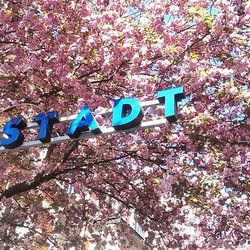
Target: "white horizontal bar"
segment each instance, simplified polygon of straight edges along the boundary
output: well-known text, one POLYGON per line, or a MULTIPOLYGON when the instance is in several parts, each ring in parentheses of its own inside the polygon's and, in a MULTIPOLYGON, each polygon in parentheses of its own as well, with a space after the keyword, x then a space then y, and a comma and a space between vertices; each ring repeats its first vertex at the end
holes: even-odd
POLYGON ((75 140, 78 140, 91 137, 106 135, 108 135, 120 132, 124 132, 142 129, 165 125, 166 121, 166 119, 165 118, 163 119, 155 120, 151 121, 147 121, 143 122, 138 126, 127 130, 117 131, 112 127, 104 128, 101 129, 102 133, 95 135, 93 133, 89 132, 82 133, 79 138, 71 138, 67 135, 51 138, 51 142, 47 143, 43 143, 38 140, 33 141, 25 142, 19 147, 14 149, 7 149, 2 146, 0 148, 0 152, 8 151, 18 149, 25 149, 44 145, 57 144, 63 142, 75 140))
MULTIPOLYGON (((142 102, 140 103, 142 107, 153 107, 159 105, 163 105, 156 99, 154 100, 153 100, 142 102)), ((60 117, 59 115, 59 122, 64 123, 69 122, 73 120, 77 117, 77 114, 75 114, 65 117, 60 117)), ((104 115, 111 114, 113 111, 113 109, 108 109, 106 110, 101 112, 93 113, 95 116, 98 115, 104 115)), ((33 128, 39 126, 36 122, 32 122, 34 123, 27 123, 27 125, 26 129, 33 128)), ((0 130, 0 134, 3 133, 3 129, 1 127, 0 130)))

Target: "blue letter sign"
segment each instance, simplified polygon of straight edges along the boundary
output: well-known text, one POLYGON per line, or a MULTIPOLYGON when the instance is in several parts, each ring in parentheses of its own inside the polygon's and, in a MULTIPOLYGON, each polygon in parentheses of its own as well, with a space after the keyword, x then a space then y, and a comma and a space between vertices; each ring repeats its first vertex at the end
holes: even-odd
POLYGON ((3 129, 3 133, 4 133, 10 137, 1 139, 0 144, 6 148, 9 149, 15 148, 19 146, 23 143, 24 139, 24 137, 20 130, 25 128, 26 127, 26 123, 21 119, 19 118, 15 118, 7 122, 3 129))
MULTIPOLYGON (((156 100, 149 101, 142 104, 136 99, 132 98, 123 98, 114 100, 112 123, 113 128, 107 128, 105 124, 102 125, 102 131, 99 126, 99 125, 91 111, 87 105, 84 105, 79 113, 73 121, 73 116, 58 118, 58 113, 55 111, 36 115, 35 120, 34 121, 38 124, 30 123, 27 124, 28 129, 39 126, 37 140, 33 141, 24 141, 24 136, 20 131, 26 127, 26 123, 20 118, 14 118, 6 123, 3 129, 0 129, 0 134, 4 133, 7 137, 3 136, 0 142, 0 152, 18 147, 23 148, 28 148, 41 145, 44 143, 55 143, 72 140, 71 138, 86 138, 93 135, 101 134, 105 135, 115 133, 116 131, 129 130, 138 127, 138 129, 147 128, 164 125, 166 121, 164 118, 156 120, 158 117, 155 112, 154 112, 145 118, 146 122, 141 122, 144 116, 142 107, 147 107, 156 106, 161 104, 165 104, 164 115, 169 122, 173 122, 176 121, 176 116, 177 102, 185 98, 183 87, 177 87, 170 89, 162 90, 157 93, 157 97, 158 101, 156 100), (72 122, 64 135, 61 135, 51 139, 51 135, 53 126, 57 121, 63 123, 71 121, 72 122), (156 115, 155 119, 149 120, 152 115, 156 115), (82 134, 82 132, 88 132, 82 134)), ((108 115, 112 112, 108 110, 106 111, 101 111, 99 115, 108 115)))
POLYGON ((114 100, 113 116, 112 125, 116 131, 129 129, 138 125, 139 125, 144 115, 143 116, 143 111, 141 107, 139 102, 135 99, 131 98, 124 98, 122 99, 114 100))
POLYGON ((58 112, 54 112, 49 112, 46 114, 38 114, 35 118, 35 122, 37 122, 40 126, 39 134, 38 135, 37 139, 44 143, 46 143, 50 142, 51 138, 51 133, 53 128, 53 124, 59 122, 58 117, 58 112))
POLYGON ((101 131, 98 124, 87 105, 85 105, 80 112, 77 117, 71 124, 68 130, 67 131, 68 136, 72 138, 76 138, 80 136, 81 132, 88 131, 95 133, 93 134, 97 134, 101 133, 101 131))
POLYGON ((165 102, 165 116, 169 122, 172 122, 176 121, 176 112, 177 102, 185 98, 183 87, 176 87, 176 88, 165 90, 159 91, 157 94, 157 98, 161 104, 165 102))

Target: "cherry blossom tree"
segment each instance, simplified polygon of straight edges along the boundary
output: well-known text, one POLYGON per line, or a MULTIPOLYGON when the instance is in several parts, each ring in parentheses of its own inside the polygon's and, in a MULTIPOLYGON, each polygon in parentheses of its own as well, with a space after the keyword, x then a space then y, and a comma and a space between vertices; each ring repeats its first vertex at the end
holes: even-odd
MULTIPOLYGON (((100 108, 112 108, 113 97, 134 97, 141 101, 154 99, 157 91, 183 85, 187 98, 179 105, 177 121, 162 127, 121 133, 24 150, 14 150, 1 153, 0 190, 0 249, 9 249, 13 246, 26 249, 51 246, 55 249, 73 246, 81 246, 85 240, 84 229, 91 231, 96 221, 104 223, 111 218, 127 217, 133 211, 135 218, 147 234, 147 241, 153 249, 207 249, 220 247, 224 249, 249 248, 250 226, 249 207, 250 178, 249 155, 249 74, 250 62, 249 58, 250 6, 249 1, 241 0, 188 1, 180 0, 146 0, 142 1, 128 0, 42 0, 38 1, 24 0, 0 0, 0 105, 1 128, 8 120, 19 116, 32 123, 36 114, 55 110, 65 116, 77 113, 85 102, 94 111, 100 108)), ((53 135, 64 134, 65 125, 54 126, 53 135)), ((37 135, 37 130, 24 132, 32 141, 37 135)), ((146 113, 149 117, 162 112, 150 110, 146 113)), ((107 118, 96 117, 100 124, 107 118)), ((118 241, 123 232, 118 230, 118 241)))

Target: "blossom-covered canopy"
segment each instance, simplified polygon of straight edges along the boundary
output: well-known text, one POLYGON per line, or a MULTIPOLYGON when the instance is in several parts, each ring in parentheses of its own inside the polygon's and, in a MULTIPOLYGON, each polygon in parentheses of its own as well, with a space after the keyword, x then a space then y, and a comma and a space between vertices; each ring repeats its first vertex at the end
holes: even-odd
MULTIPOLYGON (((112 218, 127 217, 131 212, 147 234, 146 240, 152 248, 165 249, 206 249, 215 248, 234 249, 238 246, 248 247, 250 234, 249 201, 250 184, 249 149, 249 53, 250 3, 244 0, 189 0, 142 0, 71 0, 10 0, 0 2, 0 118, 1 128, 8 120, 20 116, 28 122, 33 122, 35 114, 56 111, 65 116, 77 113, 86 102, 93 111, 112 107, 114 97, 134 97, 141 101, 153 99, 159 90, 183 86, 187 98, 178 106, 178 120, 162 127, 93 138, 24 150, 15 150, 0 154, 0 248, 17 247, 27 249, 53 246, 55 250, 61 247, 80 246, 86 240, 85 231, 93 232, 94 222, 104 223, 112 218)), ((163 111, 157 108, 145 110, 146 115, 152 119, 160 117, 163 111)), ((63 135, 65 129, 64 125, 54 125, 53 136, 63 135)), ((96 241, 105 245, 107 230, 97 237, 93 236, 96 241)), ((37 130, 30 130, 26 136, 31 140, 37 137, 37 130)), ((119 244, 119 237, 125 231, 118 231, 113 234, 115 244, 119 244)), ((105 119, 97 115, 96 120, 102 125, 105 119)))

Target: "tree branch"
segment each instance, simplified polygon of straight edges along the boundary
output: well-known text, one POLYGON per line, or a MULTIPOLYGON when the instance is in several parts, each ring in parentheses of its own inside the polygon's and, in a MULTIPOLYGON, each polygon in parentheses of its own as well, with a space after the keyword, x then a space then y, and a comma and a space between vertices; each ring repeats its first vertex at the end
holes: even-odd
POLYGON ((73 171, 83 170, 82 167, 87 166, 102 164, 108 162, 119 160, 126 157, 130 156, 130 154, 126 154, 118 157, 112 158, 107 159, 98 161, 90 162, 71 168, 61 169, 63 170, 56 169, 54 170, 50 173, 46 175, 44 172, 40 173, 37 174, 31 182, 23 181, 25 182, 18 183, 1 192, 0 199, 0 200, 4 197, 9 198, 15 195, 35 189, 42 185, 42 184, 51 180, 54 179, 59 176, 70 172, 73 171))

